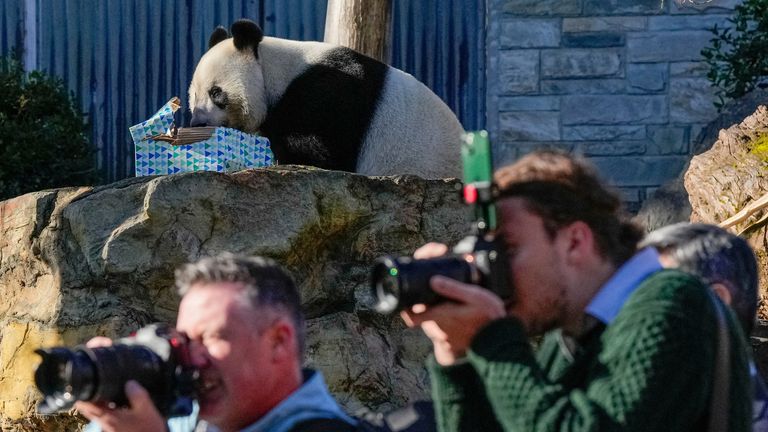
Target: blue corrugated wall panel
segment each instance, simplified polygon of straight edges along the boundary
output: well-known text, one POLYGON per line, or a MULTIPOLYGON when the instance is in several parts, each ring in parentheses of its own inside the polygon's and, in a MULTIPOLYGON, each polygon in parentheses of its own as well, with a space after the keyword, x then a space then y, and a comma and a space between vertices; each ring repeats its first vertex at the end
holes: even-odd
POLYGON ((0 3, 0 53, 6 54, 11 53, 20 53, 23 46, 23 22, 24 18, 23 9, 23 0, 2 0, 0 3))
MULTIPOLYGON (((213 2, 201 0, 34 0, 37 12, 37 68, 63 78, 78 99, 91 125, 100 163, 109 182, 133 175, 133 146, 128 133, 128 127, 147 118, 173 96, 179 95, 186 108, 187 88, 196 64, 206 49, 208 36, 216 25, 228 25, 238 18, 247 17, 261 24, 266 35, 303 40, 322 40, 327 0, 232 0, 213 2)), ((393 0, 391 64, 412 74, 429 86, 453 108, 467 130, 484 127, 485 11, 484 0, 393 0)), ((0 52, 6 55, 13 46, 23 46, 23 0, 0 0, 0 52)), ((180 121, 186 123, 188 115, 183 112, 180 121)))
POLYGON ((451 107, 467 130, 485 128, 485 2, 481 0, 393 0, 393 20, 391 65, 411 73, 427 85, 451 107))
POLYGON ((265 34, 289 39, 302 40, 323 40, 324 24, 327 6, 327 0, 264 0, 264 17, 261 23, 265 34))

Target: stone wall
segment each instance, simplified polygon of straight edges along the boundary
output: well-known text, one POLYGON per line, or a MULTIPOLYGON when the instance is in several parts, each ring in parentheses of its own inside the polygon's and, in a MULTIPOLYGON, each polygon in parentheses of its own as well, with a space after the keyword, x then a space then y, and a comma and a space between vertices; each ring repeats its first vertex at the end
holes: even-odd
POLYGON ((591 158, 607 178, 624 192, 626 203, 635 208, 658 186, 680 174, 689 160, 692 141, 706 124, 716 117, 713 93, 706 75, 708 68, 701 60, 700 52, 713 36, 709 30, 716 24, 722 28, 738 0, 713 0, 703 3, 681 0, 682 5, 670 0, 489 0, 487 126, 491 134, 497 166, 539 147, 556 147, 579 152, 591 158))
POLYGON ((409 253, 430 239, 453 244, 469 231, 469 209, 460 203, 455 180, 425 180, 412 176, 366 177, 349 173, 285 166, 229 174, 201 172, 168 176, 135 178, 96 188, 70 188, 37 192, 0 202, 0 431, 77 431, 83 419, 71 415, 39 416, 33 408, 41 396, 33 384, 32 373, 40 358, 32 352, 41 346, 76 345, 95 335, 122 336, 152 321, 175 322, 178 300, 173 288, 173 271, 179 264, 224 251, 272 257, 292 274, 302 294, 302 304, 307 317, 307 365, 321 369, 334 395, 351 413, 363 406, 385 410, 427 396, 427 377, 423 366, 430 344, 419 330, 406 330, 399 316, 373 313, 369 279, 372 261, 380 255, 409 253))

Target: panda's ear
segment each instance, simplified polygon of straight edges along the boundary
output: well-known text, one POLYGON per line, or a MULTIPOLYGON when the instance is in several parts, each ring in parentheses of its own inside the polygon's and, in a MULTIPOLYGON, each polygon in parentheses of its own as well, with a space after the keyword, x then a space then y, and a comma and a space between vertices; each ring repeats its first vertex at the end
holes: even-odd
POLYGON ((228 38, 229 35, 226 29, 222 26, 217 26, 214 30, 210 36, 208 43, 208 50, 220 42, 228 38))
POLYGON ((253 21, 245 19, 241 19, 232 24, 231 29, 234 45, 238 50, 251 49, 256 57, 258 59, 258 52, 257 48, 263 37, 263 33, 260 27, 253 21))

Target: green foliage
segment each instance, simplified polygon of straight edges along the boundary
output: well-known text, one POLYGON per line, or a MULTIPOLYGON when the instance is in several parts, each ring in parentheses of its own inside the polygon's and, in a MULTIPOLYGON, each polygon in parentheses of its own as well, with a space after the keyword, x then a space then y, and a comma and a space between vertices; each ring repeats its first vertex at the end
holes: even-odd
POLYGON ((715 27, 711 30, 714 36, 711 40, 711 46, 704 48, 701 53, 710 68, 707 77, 718 89, 716 93, 718 99, 715 103, 716 108, 721 109, 726 100, 739 98, 753 89, 764 78, 768 75, 768 0, 744 0, 744 2, 736 6, 732 17, 727 20, 733 25, 722 28, 715 27))
POLYGON ((87 133, 87 126, 73 98, 67 91, 62 81, 37 71, 26 74, 20 63, 10 58, 0 58, 0 200, 47 188, 86 185, 91 184, 98 179, 94 154, 87 133))

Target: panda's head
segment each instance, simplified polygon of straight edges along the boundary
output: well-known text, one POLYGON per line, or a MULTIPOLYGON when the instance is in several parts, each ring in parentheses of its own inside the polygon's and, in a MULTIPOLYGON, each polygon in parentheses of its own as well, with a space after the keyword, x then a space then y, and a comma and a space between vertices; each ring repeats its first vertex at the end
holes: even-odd
POLYGON ((191 126, 227 126, 251 133, 257 132, 266 115, 266 101, 264 91, 264 81, 258 54, 258 46, 263 37, 262 31, 257 24, 249 20, 239 20, 231 26, 231 37, 223 27, 216 28, 210 36, 208 50, 199 61, 193 76, 189 89, 189 105, 192 116, 191 126))

